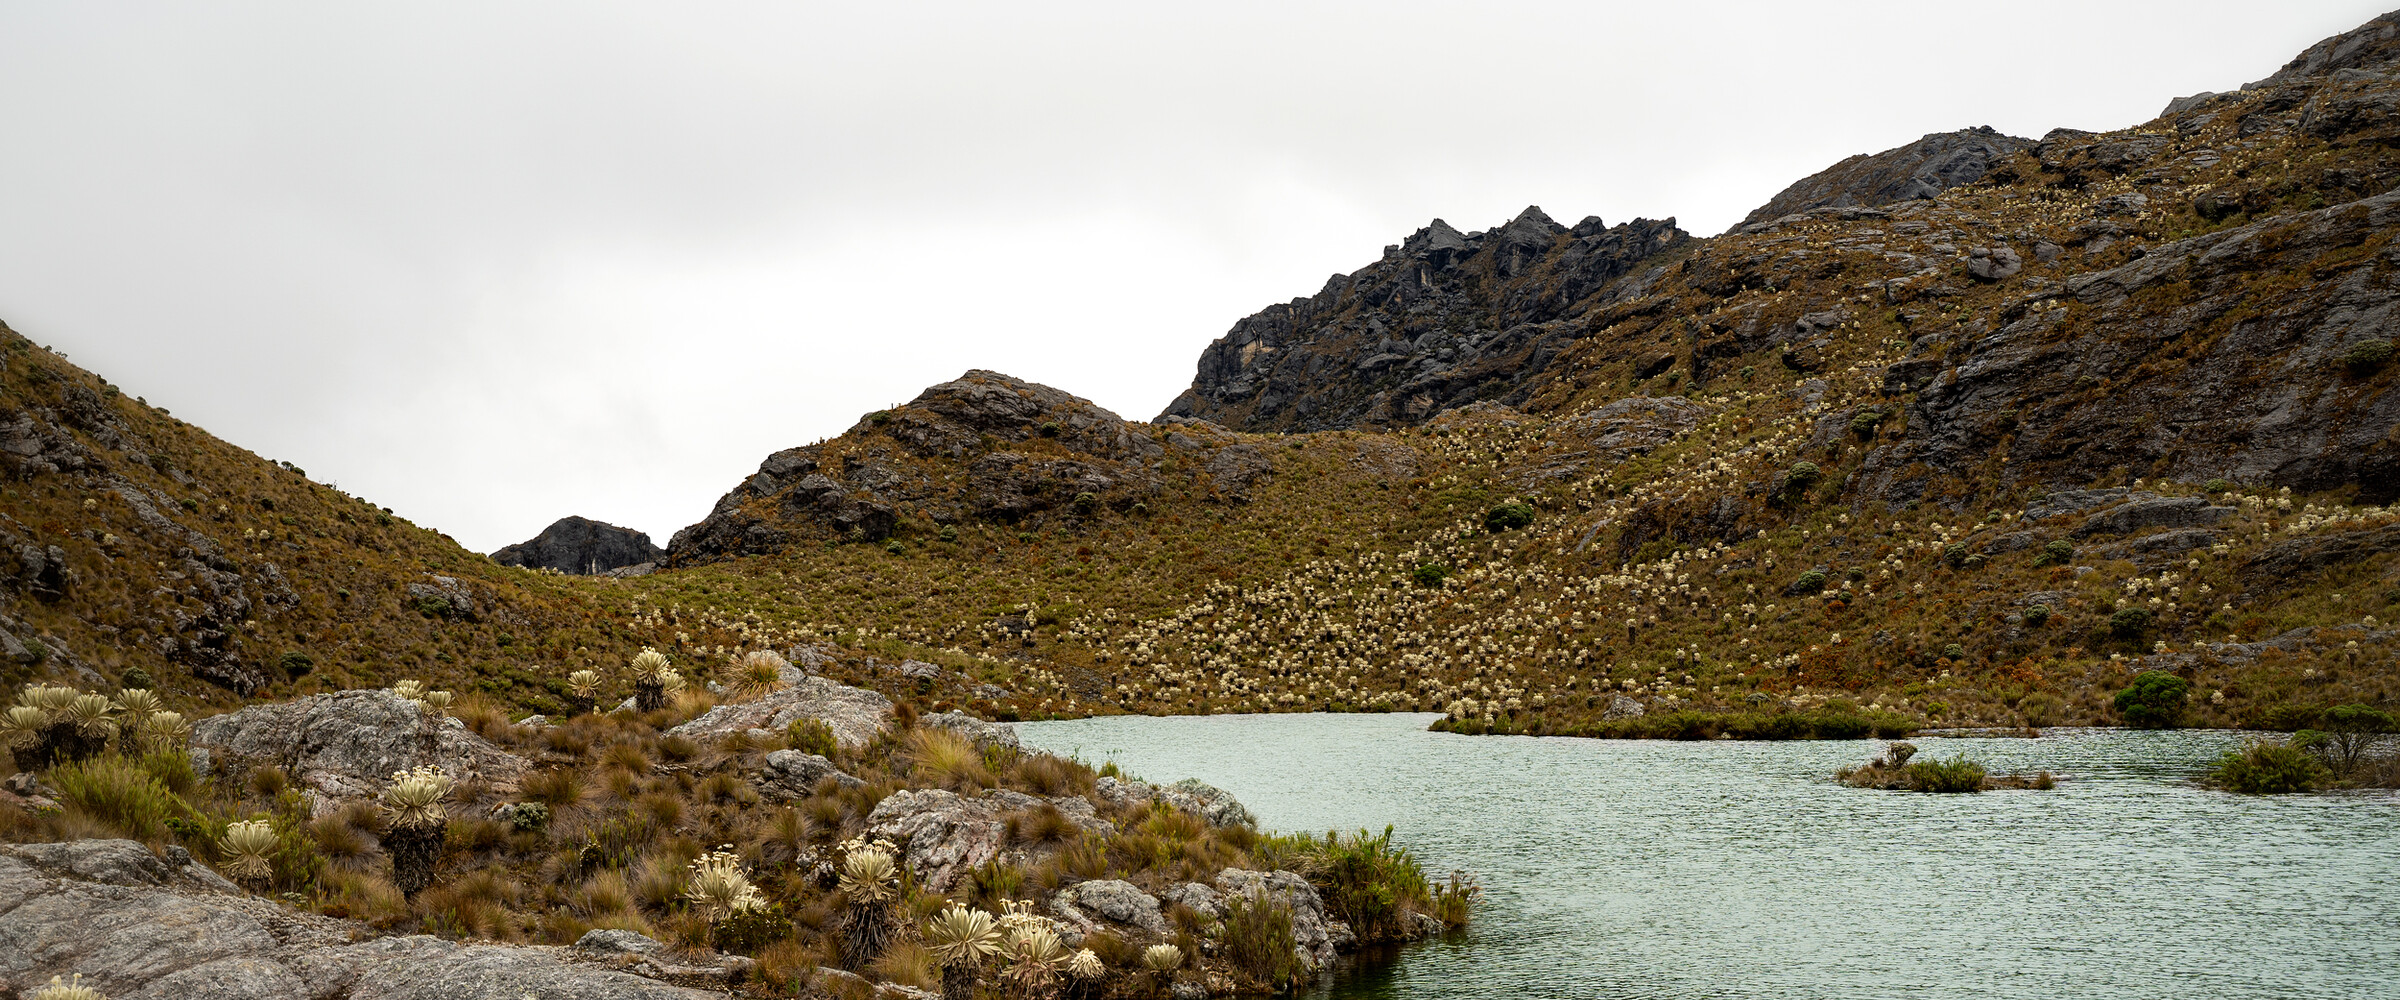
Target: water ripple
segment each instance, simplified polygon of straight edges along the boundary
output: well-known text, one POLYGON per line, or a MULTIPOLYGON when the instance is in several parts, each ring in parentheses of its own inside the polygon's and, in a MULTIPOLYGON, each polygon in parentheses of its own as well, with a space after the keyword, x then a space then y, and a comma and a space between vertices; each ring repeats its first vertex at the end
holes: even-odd
POLYGON ((2387 794, 2241 798, 2195 788, 2184 780, 2241 736, 2233 733, 2058 730, 2039 740, 1923 737, 1920 756, 1967 754, 2000 771, 2047 769, 2070 778, 2055 791, 1942 796, 1862 791, 1831 784, 1832 771, 1874 755, 1877 741, 1767 743, 1607 741, 1453 736, 1423 731, 1431 715, 1273 716, 1096 719, 1022 725, 1025 742, 1162 781, 1194 776, 1235 792, 1270 829, 1319 831, 1391 824, 1432 870, 1469 869, 1484 882, 1488 904, 1469 933, 1329 978, 1314 995, 1337 1000, 1497 997, 1801 999, 1920 997, 2300 998, 2400 996, 2400 801, 2387 794))

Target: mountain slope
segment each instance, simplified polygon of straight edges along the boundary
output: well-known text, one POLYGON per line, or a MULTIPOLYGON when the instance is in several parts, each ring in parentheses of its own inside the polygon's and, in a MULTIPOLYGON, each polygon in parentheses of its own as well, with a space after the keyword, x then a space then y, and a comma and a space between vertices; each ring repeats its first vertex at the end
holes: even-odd
POLYGON ((571 589, 529 573, 501 569, 442 535, 225 442, 117 389, 0 325, 0 524, 7 576, 0 589, 0 680, 12 685, 45 675, 102 690, 144 675, 182 705, 236 705, 245 697, 384 684, 404 676, 516 700, 542 697, 576 647, 623 646, 618 626, 571 589))

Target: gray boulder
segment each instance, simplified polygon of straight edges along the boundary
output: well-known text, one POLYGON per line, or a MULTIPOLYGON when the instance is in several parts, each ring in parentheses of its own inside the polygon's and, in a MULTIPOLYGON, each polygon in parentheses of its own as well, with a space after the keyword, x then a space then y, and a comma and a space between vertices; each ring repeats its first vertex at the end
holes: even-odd
POLYGON ((1008 723, 989 722, 958 711, 922 716, 917 725, 953 731, 968 738, 979 748, 1003 747, 1013 749, 1021 748, 1015 725, 1008 723))
POLYGON ((502 548, 491 555, 492 560, 503 565, 553 569, 563 573, 592 575, 644 564, 654 564, 665 558, 664 550, 653 544, 647 533, 571 515, 553 523, 532 539, 502 548))
POLYGON ((1196 815, 1215 827, 1256 826, 1253 814, 1228 792, 1194 779, 1186 779, 1164 787, 1103 776, 1096 782, 1094 795, 1098 800, 1119 808, 1161 801, 1178 810, 1196 815))
POLYGON ((1098 880, 1084 882, 1055 893, 1051 907, 1061 920, 1075 925, 1080 932, 1087 934, 1098 928, 1098 921, 1102 921, 1152 936, 1166 936, 1170 931, 1159 900, 1127 882, 1120 880, 1098 880))
POLYGON ((1222 895, 1213 888, 1205 884, 1185 882, 1171 886, 1160 898, 1162 905, 1182 905, 1204 916, 1220 919, 1227 914, 1222 895))
POLYGON ((885 797, 867 819, 868 835, 892 841, 901 851, 904 863, 915 873, 921 885, 935 892, 948 892, 970 870, 997 857, 1009 842, 1006 827, 1009 814, 1038 808, 1046 803, 1055 807, 1081 830, 1105 836, 1115 834, 1115 826, 1097 815, 1092 803, 1074 795, 1046 800, 1014 791, 994 790, 971 798, 943 789, 909 789, 885 797))
POLYGON ((2015 276, 2023 270, 2022 257, 2014 250, 2005 246, 1970 248, 1967 268, 1971 276, 1981 281, 1994 282, 2015 276))
POLYGON ((879 692, 847 686, 821 676, 804 676, 788 686, 753 700, 719 706, 669 732, 700 740, 718 739, 756 727, 779 732, 798 719, 811 718, 822 720, 830 727, 838 743, 846 747, 863 746, 885 725, 892 703, 879 692))
POLYGON ((428 574, 424 579, 406 584, 405 592, 418 609, 428 614, 445 619, 473 621, 480 619, 482 611, 468 587, 456 577, 428 574))
POLYGON ((830 776, 845 787, 858 787, 863 784, 859 779, 844 772, 824 757, 786 748, 766 754, 762 768, 753 778, 753 782, 763 796, 772 801, 785 802, 808 797, 819 782, 830 776))
POLYGON ((228 769, 275 765, 318 796, 320 810, 341 800, 376 797, 395 771, 430 764, 462 783, 480 780, 498 794, 513 793, 529 766, 527 759, 502 749, 469 730, 425 714, 413 704, 385 690, 357 690, 305 697, 286 703, 257 705, 194 723, 191 745, 209 750, 213 762, 228 769))

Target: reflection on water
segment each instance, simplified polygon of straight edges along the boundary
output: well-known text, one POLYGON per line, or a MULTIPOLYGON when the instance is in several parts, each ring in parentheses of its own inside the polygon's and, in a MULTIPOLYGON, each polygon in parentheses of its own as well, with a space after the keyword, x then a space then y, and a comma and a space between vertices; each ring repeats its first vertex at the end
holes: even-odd
POLYGON ((2057 789, 1948 796, 1854 790, 1830 783, 1833 770, 1872 757, 1880 742, 1651 742, 1456 736, 1422 731, 1428 715, 1275 716, 1098 719, 1021 725, 1025 742, 1162 782, 1193 776, 1234 791, 1271 829, 1346 830, 1392 823, 1433 872, 1465 867, 1485 884, 1487 904, 1469 933, 1330 976, 1316 994, 1327 998, 1572 997, 1580 998, 2211 997, 2400 997, 2400 801, 2387 794, 2239 797, 2196 789, 2182 780, 2241 736, 2222 732, 2055 731, 2041 740, 1918 738, 1921 759, 1964 752, 1998 770, 2051 770, 2070 778, 2057 789))

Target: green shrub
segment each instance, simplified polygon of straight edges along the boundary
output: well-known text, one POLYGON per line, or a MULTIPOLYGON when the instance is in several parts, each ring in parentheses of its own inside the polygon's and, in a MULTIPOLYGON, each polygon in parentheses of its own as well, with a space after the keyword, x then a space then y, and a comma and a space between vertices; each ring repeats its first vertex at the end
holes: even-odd
POLYGON ((2207 783, 2233 792, 2245 794, 2277 794, 2312 791, 2326 781, 2326 771, 2316 758, 2298 747, 2258 739, 2237 750, 2227 750, 2204 778, 2207 783))
POLYGON ((199 779, 189 752, 182 749, 166 749, 158 752, 146 753, 139 758, 139 765, 171 793, 179 797, 188 796, 198 789, 199 779))
POLYGON ((1378 835, 1362 830, 1349 836, 1329 831, 1322 839, 1308 834, 1263 837, 1253 851, 1263 864, 1302 870, 1321 895, 1330 914, 1349 923, 1363 942, 1399 939, 1404 933, 1407 912, 1428 912, 1434 904, 1431 889, 1413 852, 1392 843, 1392 827, 1378 835))
POLYGON ((139 666, 126 668, 120 679, 120 689, 139 689, 156 690, 156 682, 148 672, 139 666))
POLYGON ((1811 570, 1797 577, 1788 592, 1812 595, 1822 591, 1827 580, 1827 575, 1821 571, 1811 570))
POLYGON ((1081 492, 1076 495, 1071 503, 1072 508, 1077 515, 1084 516, 1089 516, 1096 511, 1099 505, 1098 498, 1091 492, 1081 492))
POLYGON ((2046 543, 2041 553, 2034 560, 2035 566, 2065 565, 2073 559, 2075 552, 2074 546, 2062 538, 2046 543))
POLYGON ((2025 624, 2038 628, 2044 626, 2052 614, 2051 608, 2046 605, 2036 604, 2026 608, 2022 615, 2025 624))
POLYGON ((1862 438, 1869 438, 1873 437, 1882 421, 1887 417, 1883 410, 1865 409, 1858 412, 1851 420, 1849 426, 1851 433, 1862 438))
POLYGON ((286 650, 278 658, 277 664, 287 677, 298 678, 307 674, 313 669, 313 659, 300 650, 286 650))
POLYGON ((1484 523, 1487 532, 1498 533, 1530 526, 1535 518, 1534 508, 1528 503, 1514 500, 1493 506, 1487 513, 1484 523))
POLYGON ((2172 674, 2158 671, 2147 671, 2136 677, 2128 687, 2120 691, 2113 700, 2114 707, 2126 724, 2139 729, 2175 728, 2182 722, 2189 682, 2172 674))
POLYGON ((1227 915, 1224 920, 1220 943, 1225 958, 1247 978, 1254 982, 1279 989, 1292 982, 1299 973, 1291 910, 1260 891, 1254 891, 1251 895, 1233 894, 1226 898, 1227 915))
POLYGON ((1986 771, 1983 766, 1960 755, 1947 760, 1926 760, 1910 762, 1904 769, 1910 788, 1915 791, 1937 793, 1976 793, 1983 789, 1986 771))
POLYGON ((1796 463, 1786 471, 1780 491, 1788 498, 1799 498, 1821 481, 1823 474, 1821 468, 1814 463, 1805 461, 1796 463))
POLYGON ((1440 586, 1450 573, 1449 567, 1443 564, 1430 563, 1417 566, 1411 575, 1419 586, 1431 588, 1440 586))
POLYGON ((2394 346, 2391 340, 2378 339, 2363 341, 2348 348, 2341 357, 2342 364, 2353 371, 2363 373, 2377 369, 2393 358, 2394 346))
POLYGON ((1942 658, 1954 661, 1964 661, 1967 657, 1967 651, 1963 645, 1958 643, 1949 643, 1943 647, 1940 654, 1942 658))
POLYGON ((515 803, 507 807, 505 818, 512 829, 522 832, 535 832, 545 829, 548 825, 552 814, 549 806, 541 802, 528 801, 515 803))
POLYGON ((2155 614, 2146 607, 2131 606, 2118 609, 2111 614, 2109 624, 2111 635, 2122 639, 2139 640, 2149 631, 2155 620, 2155 614))
POLYGON ((891 555, 897 556, 905 554, 905 546, 899 539, 889 539, 883 546, 886 552, 891 555))
POLYGON ((948 525, 942 525, 937 532, 937 537, 944 542, 956 542, 958 535, 954 526, 948 525))
POLYGON ((1968 547, 1962 542, 1953 542, 1944 547, 1942 559, 1953 567, 1959 567, 1965 564, 1970 553, 1968 547))
POLYGON ((791 749, 831 759, 839 747, 830 726, 823 720, 816 718, 800 718, 793 721, 787 726, 786 739, 787 746, 791 749))
POLYGON ((1863 739, 1875 731, 1875 725, 1864 716, 1853 713, 1828 710, 1818 713, 1813 722, 1813 729, 1818 739, 1837 740, 1863 739))
POLYGON ((58 790, 60 802, 67 810, 95 819, 131 839, 156 842, 168 837, 168 820, 185 816, 190 810, 155 776, 139 763, 112 752, 58 765, 49 771, 49 783, 58 790))
POLYGON ((2221 494, 2227 492, 2232 488, 2232 484, 2227 480, 2222 478, 2212 478, 2203 485, 2203 490, 2210 494, 2221 494))

